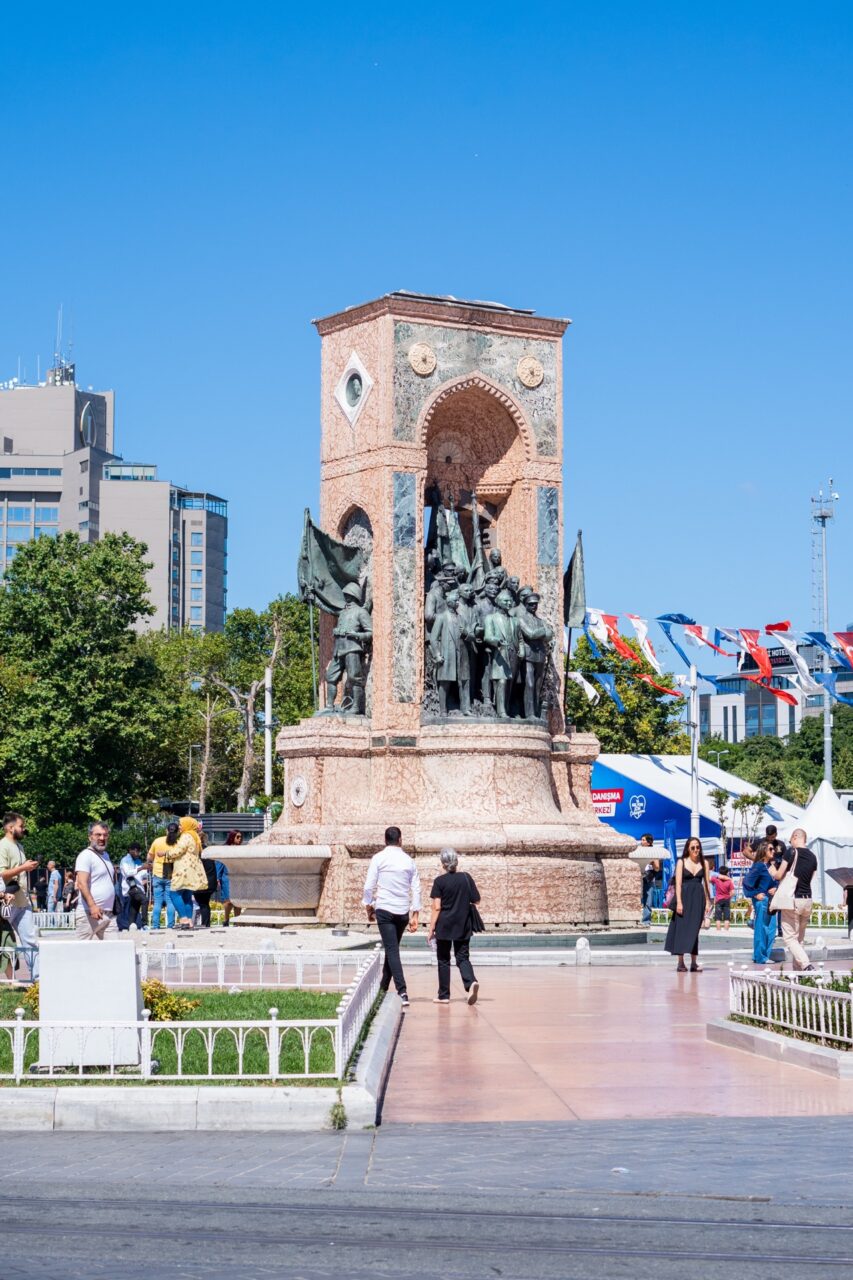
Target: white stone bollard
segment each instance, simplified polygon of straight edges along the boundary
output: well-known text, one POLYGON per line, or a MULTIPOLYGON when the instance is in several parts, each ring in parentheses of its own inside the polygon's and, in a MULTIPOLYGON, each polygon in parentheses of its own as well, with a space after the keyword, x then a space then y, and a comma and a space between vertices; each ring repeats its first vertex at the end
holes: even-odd
POLYGON ((584 937, 580 937, 577 941, 575 950, 577 966, 589 966, 591 963, 591 951, 588 939, 584 937))

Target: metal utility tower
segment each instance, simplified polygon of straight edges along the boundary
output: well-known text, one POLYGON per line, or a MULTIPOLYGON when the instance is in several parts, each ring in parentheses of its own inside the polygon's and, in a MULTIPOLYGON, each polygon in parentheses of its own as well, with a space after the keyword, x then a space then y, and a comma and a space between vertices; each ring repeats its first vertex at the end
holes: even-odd
MULTIPOLYGON (((833 481, 830 476, 827 495, 820 489, 817 497, 811 497, 812 533, 812 581, 813 613, 815 621, 824 635, 829 636, 829 606, 827 544, 827 524, 835 516, 835 504, 840 496, 833 489, 833 481)), ((829 689, 825 687, 823 697, 824 733, 824 777, 832 786, 832 723, 831 700, 829 689)), ((823 671, 828 674, 831 668, 828 654, 825 649, 822 654, 823 671)))

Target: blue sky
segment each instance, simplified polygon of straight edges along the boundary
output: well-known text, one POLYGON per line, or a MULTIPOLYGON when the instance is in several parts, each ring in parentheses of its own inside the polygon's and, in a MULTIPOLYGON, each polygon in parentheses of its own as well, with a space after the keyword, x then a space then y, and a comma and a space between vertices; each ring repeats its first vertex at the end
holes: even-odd
POLYGON ((319 347, 310 319, 397 288, 489 298, 574 319, 566 340, 566 542, 583 526, 590 602, 612 612, 684 611, 712 625, 755 626, 783 617, 811 625, 809 499, 831 470, 842 498, 831 540, 834 628, 853 622, 849 567, 853 548, 851 189, 853 8, 849 3, 599 3, 383 5, 43 5, 4 11, 0 116, 5 141, 0 326, 0 378, 51 354, 57 305, 63 303, 81 383, 116 389, 118 446, 129 460, 158 462, 162 474, 230 498, 230 604, 259 606, 293 584, 302 508, 317 503, 319 347))

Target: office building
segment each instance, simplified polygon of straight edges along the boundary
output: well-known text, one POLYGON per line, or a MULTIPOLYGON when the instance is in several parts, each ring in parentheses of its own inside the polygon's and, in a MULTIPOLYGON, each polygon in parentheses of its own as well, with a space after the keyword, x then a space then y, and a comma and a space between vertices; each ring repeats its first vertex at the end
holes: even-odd
POLYGON ((35 386, 18 384, 17 380, 0 385, 0 574, 9 566, 19 546, 35 538, 73 531, 84 541, 95 542, 105 532, 126 532, 146 544, 150 561, 149 586, 155 614, 143 624, 146 628, 183 628, 216 631, 224 626, 227 583, 227 502, 218 496, 158 480, 156 466, 125 463, 114 449, 114 393, 80 389, 76 382, 74 365, 59 359, 44 383, 35 386))
MULTIPOLYGON (((798 731, 805 717, 823 715, 823 695, 803 695, 783 677, 796 675, 796 669, 787 650, 780 646, 768 648, 772 671, 771 686, 791 692, 797 699, 797 705, 793 707, 747 677, 759 675, 758 666, 750 654, 744 654, 737 671, 717 679, 717 694, 700 693, 700 736, 703 741, 709 737, 719 737, 728 742, 739 742, 752 737, 773 735, 786 740, 798 731)), ((837 676, 837 690, 846 696, 853 696, 853 673, 838 662, 833 664, 831 669, 837 676)), ((811 671, 822 671, 822 653, 815 645, 799 645, 798 650, 811 671)))

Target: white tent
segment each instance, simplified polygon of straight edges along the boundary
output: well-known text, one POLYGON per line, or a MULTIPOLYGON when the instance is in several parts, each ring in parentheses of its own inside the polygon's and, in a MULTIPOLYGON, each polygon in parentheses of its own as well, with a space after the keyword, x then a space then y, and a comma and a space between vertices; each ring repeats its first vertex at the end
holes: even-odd
POLYGON ((788 839, 795 827, 802 827, 806 832, 809 846, 818 857, 818 870, 814 892, 825 905, 840 905, 843 896, 841 886, 826 872, 828 868, 853 867, 853 816, 840 800, 828 781, 824 780, 804 812, 802 821, 785 823, 779 830, 783 838, 788 839))

